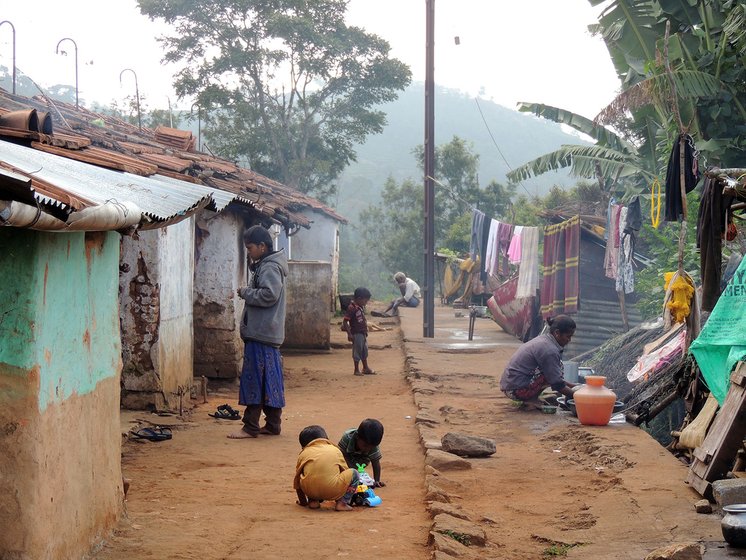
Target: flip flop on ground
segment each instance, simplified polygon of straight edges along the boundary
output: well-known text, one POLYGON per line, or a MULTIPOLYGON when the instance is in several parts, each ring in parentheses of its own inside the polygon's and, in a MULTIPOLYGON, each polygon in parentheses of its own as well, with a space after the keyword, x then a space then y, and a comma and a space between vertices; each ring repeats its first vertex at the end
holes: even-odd
POLYGON ((163 441, 172 439, 172 431, 168 428, 155 426, 157 427, 146 427, 130 431, 130 434, 134 437, 140 439, 146 439, 150 441, 163 441))

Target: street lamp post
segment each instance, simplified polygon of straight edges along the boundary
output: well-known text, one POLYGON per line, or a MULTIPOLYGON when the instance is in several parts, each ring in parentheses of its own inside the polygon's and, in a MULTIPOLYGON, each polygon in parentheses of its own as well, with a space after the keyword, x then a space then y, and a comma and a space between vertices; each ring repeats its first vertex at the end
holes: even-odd
MULTIPOLYGON (((59 41, 55 50, 56 54, 60 54, 59 48, 61 43, 65 41, 70 41, 74 45, 75 53, 75 83, 76 105, 76 109, 79 108, 79 93, 78 70, 78 47, 76 42, 73 39, 65 37, 59 41)), ((61 54, 66 54, 64 50, 61 54)))
POLYGON ((434 338, 434 255, 435 251, 434 242, 435 207, 434 186, 435 162, 434 131, 434 0, 426 0, 426 66, 425 89, 425 127, 424 150, 424 219, 425 223, 424 244, 424 274, 423 337, 434 338))
POLYGON ((17 94, 16 93, 16 33, 14 25, 9 20, 5 20, 0 23, 0 27, 6 23, 11 26, 12 32, 12 91, 13 95, 17 94))
POLYGON ((140 102, 138 80, 135 71, 129 68, 126 68, 120 72, 120 88, 122 84, 122 76, 125 72, 130 71, 133 75, 135 80, 136 94, 136 105, 138 117, 138 129, 140 130, 142 129, 141 122, 141 117, 140 102))

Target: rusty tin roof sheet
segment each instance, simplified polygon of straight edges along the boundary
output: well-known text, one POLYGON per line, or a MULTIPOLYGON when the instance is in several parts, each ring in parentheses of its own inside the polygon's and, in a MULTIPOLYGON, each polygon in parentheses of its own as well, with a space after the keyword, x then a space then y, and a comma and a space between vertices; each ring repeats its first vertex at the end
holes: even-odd
MULTIPOLYGON (((311 221, 303 212, 310 209, 343 223, 347 220, 319 201, 296 190, 249 170, 241 168, 234 163, 205 153, 190 151, 194 144, 191 132, 159 127, 155 130, 135 126, 117 118, 40 97, 29 98, 14 96, 0 89, 0 113, 32 108, 50 113, 54 123, 54 133, 50 135, 16 130, 15 141, 30 141, 33 149, 105 168, 124 171, 134 176, 127 181, 136 197, 140 196, 138 176, 159 181, 149 187, 154 196, 141 198, 135 201, 143 205, 144 214, 159 219, 176 209, 174 202, 190 200, 198 194, 211 196, 208 207, 220 212, 231 202, 248 206, 290 229, 298 227, 310 227, 311 221)), ((56 204, 66 204, 74 211, 74 206, 62 201, 63 193, 56 193, 56 204)), ((43 196, 44 189, 37 189, 37 195, 43 196)), ((7 129, 0 128, 0 139, 7 129)), ((71 199, 76 199, 74 191, 70 191, 71 199)), ((70 186, 66 184, 62 191, 68 191, 70 186)))

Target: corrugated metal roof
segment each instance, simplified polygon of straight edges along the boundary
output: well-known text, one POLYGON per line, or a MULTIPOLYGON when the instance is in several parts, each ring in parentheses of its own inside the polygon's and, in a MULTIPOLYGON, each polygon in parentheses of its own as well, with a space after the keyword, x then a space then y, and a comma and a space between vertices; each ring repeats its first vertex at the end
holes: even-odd
MULTIPOLYGON (((163 225, 167 222, 177 221, 199 208, 211 203, 214 189, 157 176, 145 177, 98 167, 0 140, 0 159, 21 173, 50 183, 78 198, 100 205, 111 201, 134 202, 154 224, 163 225)), ((43 207, 57 207, 70 213, 82 209, 83 205, 66 202, 54 194, 38 189, 33 189, 33 198, 43 207)), ((0 184, 0 199, 5 189, 0 184)), ((226 197, 222 196, 221 205, 226 197)))
MULTIPOLYGON (((32 108, 49 112, 53 119, 55 130, 53 135, 27 133, 24 137, 40 150, 51 151, 58 155, 78 159, 97 165, 148 175, 152 172, 173 179, 180 188, 189 189, 183 185, 202 186, 213 193, 211 207, 220 212, 230 201, 250 206, 274 221, 279 221, 290 229, 300 226, 309 227, 311 222, 302 212, 310 208, 343 223, 347 220, 319 201, 296 190, 251 171, 238 167, 235 163, 206 154, 182 148, 189 145, 190 132, 160 127, 155 131, 146 128, 142 129, 111 116, 99 114, 64 103, 38 98, 27 98, 11 95, 0 88, 0 112, 32 108), (89 140, 93 145, 87 148, 75 139, 89 140)), ((143 209, 156 215, 161 208, 156 207, 143 209)))

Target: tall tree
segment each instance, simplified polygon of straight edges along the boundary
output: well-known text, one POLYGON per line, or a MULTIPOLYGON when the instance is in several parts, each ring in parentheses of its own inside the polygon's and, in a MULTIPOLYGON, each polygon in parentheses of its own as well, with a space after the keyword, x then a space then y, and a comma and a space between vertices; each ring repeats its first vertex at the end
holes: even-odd
POLYGON ((333 182, 349 162, 355 159, 354 144, 363 142, 367 135, 380 132, 385 124, 385 114, 376 107, 391 100, 410 82, 411 72, 405 64, 389 56, 390 44, 381 38, 344 22, 347 0, 138 0, 141 12, 152 19, 161 19, 174 26, 174 33, 161 39, 166 49, 165 60, 182 64, 174 85, 179 96, 195 96, 203 111, 209 111, 208 137, 213 149, 225 157, 246 158, 255 170, 320 198, 326 198, 334 192, 333 182))
MULTIPOLYGON (((448 143, 438 146, 435 153, 436 183, 435 236, 436 246, 458 251, 468 249, 471 209, 477 207, 492 217, 506 218, 511 206, 511 199, 515 194, 515 185, 505 186, 493 181, 483 190, 479 186, 476 171, 479 157, 471 144, 455 135, 448 143)), ((422 279, 423 259, 422 247, 423 199, 423 190, 421 182, 409 178, 398 184, 392 177, 385 182, 381 203, 361 211, 360 217, 361 232, 366 249, 373 247, 384 266, 389 270, 403 270, 416 279, 422 279)), ((421 166, 423 149, 420 145, 413 152, 421 166)), ((367 276, 374 276, 372 270, 367 276)))

